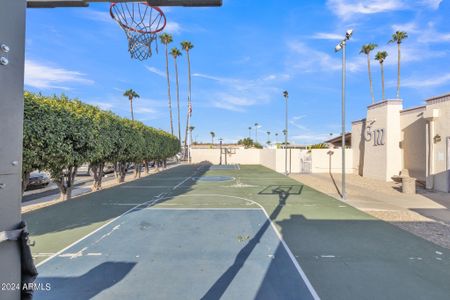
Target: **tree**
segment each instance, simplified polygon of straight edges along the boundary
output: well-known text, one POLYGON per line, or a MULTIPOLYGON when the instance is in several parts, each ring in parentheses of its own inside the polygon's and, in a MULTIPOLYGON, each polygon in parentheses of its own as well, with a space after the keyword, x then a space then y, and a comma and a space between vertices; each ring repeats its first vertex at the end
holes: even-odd
POLYGON ((178 131, 178 138, 180 142, 181 140, 181 132, 180 113, 180 108, 179 89, 179 78, 178 74, 177 57, 181 56, 182 54, 179 49, 175 48, 172 48, 170 53, 174 59, 175 73, 176 77, 176 81, 177 101, 177 111, 178 131))
POLYGON ((243 145, 245 148, 249 148, 253 147, 254 143, 254 141, 250 138, 245 138, 240 140, 236 143, 239 145, 243 145))
POLYGON ((251 133, 252 127, 250 126, 248 127, 249 133, 249 138, 251 138, 251 133))
POLYGON ((212 144, 214 144, 214 140, 215 134, 212 130, 210 133, 212 140, 212 144))
POLYGON ((192 107, 191 100, 192 102, 191 95, 191 71, 190 54, 190 50, 194 47, 192 43, 188 41, 185 41, 181 42, 181 48, 186 52, 188 63, 188 107, 186 124, 185 137, 185 149, 187 149, 187 138, 190 121, 191 113, 192 115, 192 107))
POLYGON ((378 51, 375 56, 375 60, 379 61, 381 69, 382 85, 382 99, 385 100, 385 96, 384 81, 384 69, 383 64, 388 55, 389 54, 385 51, 378 51))
POLYGON ((256 144, 258 141, 258 137, 257 133, 259 124, 257 123, 254 124, 255 132, 255 140, 256 144))
POLYGON ((267 139, 268 137, 267 141, 267 144, 270 144, 270 136, 271 132, 269 131, 265 132, 267 133, 267 139))
POLYGON ((189 128, 190 136, 190 141, 192 144, 192 131, 196 128, 194 126, 190 126, 189 128))
POLYGON ((130 109, 131 113, 132 121, 134 121, 133 102, 134 97, 135 98, 139 98, 140 96, 134 90, 130 89, 129 89, 124 92, 123 96, 128 97, 128 98, 130 102, 130 109))
POLYGON ((397 43, 398 55, 398 65, 397 84, 397 92, 396 97, 399 98, 400 98, 400 69, 401 51, 400 46, 403 40, 407 38, 408 38, 408 36, 407 32, 401 31, 397 31, 392 35, 392 39, 387 43, 397 43))
POLYGON ((276 133, 275 134, 275 142, 277 145, 278 141, 278 135, 280 134, 276 133))
POLYGON ((161 43, 165 45, 166 68, 167 83, 168 89, 168 103, 170 122, 171 134, 173 134, 173 124, 172 107, 171 100, 170 79, 169 72, 168 51, 168 44, 170 44, 173 40, 172 35, 165 33, 164 33, 160 35, 160 39, 161 43))
POLYGON ((368 72, 370 88, 370 91, 372 99, 372 104, 376 103, 375 102, 375 100, 373 88, 371 71, 370 58, 370 54, 377 46, 377 44, 371 43, 370 43, 362 46, 360 53, 362 53, 366 54, 367 58, 368 68, 368 72))

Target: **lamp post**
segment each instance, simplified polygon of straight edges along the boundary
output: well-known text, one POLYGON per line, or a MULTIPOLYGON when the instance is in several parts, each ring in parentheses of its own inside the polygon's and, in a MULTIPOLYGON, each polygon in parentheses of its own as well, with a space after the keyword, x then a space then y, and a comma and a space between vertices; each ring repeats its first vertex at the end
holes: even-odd
POLYGON ((347 41, 352 37, 353 30, 347 30, 345 37, 335 48, 335 52, 338 52, 342 50, 342 187, 341 196, 342 200, 346 200, 346 196, 345 165, 346 167, 345 160, 345 147, 346 143, 345 138, 346 134, 345 125, 345 91, 346 85, 345 87, 346 81, 346 45, 347 41))
POLYGON ((220 165, 222 165, 222 147, 223 139, 221 138, 219 139, 220 145, 220 165))
POLYGON ((288 133, 288 100, 289 94, 288 96, 288 91, 284 91, 283 94, 283 95, 285 99, 285 131, 284 129, 285 137, 285 173, 286 177, 288 175, 287 166, 287 151, 288 133))

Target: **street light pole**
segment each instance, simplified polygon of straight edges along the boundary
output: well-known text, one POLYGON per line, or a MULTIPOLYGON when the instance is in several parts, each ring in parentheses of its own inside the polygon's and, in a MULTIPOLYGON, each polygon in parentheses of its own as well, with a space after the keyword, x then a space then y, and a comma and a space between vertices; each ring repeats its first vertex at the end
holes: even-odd
POLYGON ((288 175, 287 166, 288 165, 287 160, 287 151, 288 133, 288 91, 284 91, 283 94, 283 95, 285 99, 285 173, 286 177, 288 175))
POLYGON ((342 178, 341 199, 346 201, 346 169, 345 171, 346 165, 345 152, 346 142, 345 137, 346 139, 346 133, 345 122, 346 118, 345 109, 345 102, 346 80, 346 43, 351 37, 353 32, 352 30, 348 30, 345 35, 345 37, 335 48, 335 52, 342 50, 342 113, 341 111, 342 117, 342 144, 341 142, 342 148, 342 178))

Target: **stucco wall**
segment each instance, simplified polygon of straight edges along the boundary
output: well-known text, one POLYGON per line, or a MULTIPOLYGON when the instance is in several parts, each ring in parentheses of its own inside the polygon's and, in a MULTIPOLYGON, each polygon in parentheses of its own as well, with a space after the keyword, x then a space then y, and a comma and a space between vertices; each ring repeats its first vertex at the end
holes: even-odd
POLYGON ((364 134, 366 126, 366 121, 364 118, 363 120, 352 122, 352 137, 353 167, 355 174, 363 176, 364 162, 365 143, 364 138, 364 134))
MULTIPOLYGON (((335 149, 311 149, 312 163, 312 173, 341 173, 342 169, 342 151, 340 147, 335 149), (331 155, 328 153, 332 153, 331 155)), ((352 149, 345 149, 346 173, 354 173, 353 164, 353 153, 352 149)))
POLYGON ((410 176, 417 178, 418 180, 425 181, 426 177, 426 122, 423 116, 426 107, 420 107, 415 109, 407 110, 401 112, 401 141, 403 168, 408 169, 410 176))
POLYGON ((276 169, 276 151, 278 150, 272 149, 262 149, 260 152, 260 164, 274 170, 276 169))
POLYGON ((432 143, 432 147, 433 155, 432 154, 433 167, 431 175, 433 179, 433 184, 432 188, 441 191, 449 192, 450 186, 450 176, 449 172, 450 166, 450 154, 448 148, 447 140, 450 136, 450 95, 439 99, 431 100, 427 100, 427 111, 439 110, 439 116, 433 119, 434 125, 434 130, 433 134, 430 138, 430 142, 432 143), (441 139, 440 141, 434 141, 435 135, 439 135, 441 139))
POLYGON ((364 140, 364 157, 363 176, 386 181, 391 181, 393 176, 398 175, 403 166, 400 145, 401 138, 400 121, 400 111, 402 108, 402 100, 387 100, 368 107, 366 126, 366 131, 370 130, 372 137, 364 140), (378 144, 374 133, 378 130, 383 130, 383 135, 378 144))

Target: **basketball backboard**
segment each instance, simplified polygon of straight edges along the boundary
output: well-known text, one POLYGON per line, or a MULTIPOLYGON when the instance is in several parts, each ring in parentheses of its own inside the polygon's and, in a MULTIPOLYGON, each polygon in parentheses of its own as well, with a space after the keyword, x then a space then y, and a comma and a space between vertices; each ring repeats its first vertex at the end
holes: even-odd
MULTIPOLYGON (((122 0, 113 1, 105 0, 27 0, 27 8, 45 8, 68 7, 85 7, 89 6, 89 3, 102 2, 146 2, 144 1, 122 0)), ((222 0, 147 0, 148 3, 153 6, 173 6, 196 7, 222 6, 222 0)))

